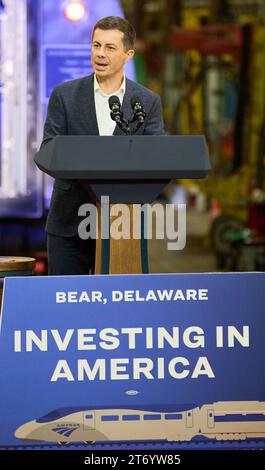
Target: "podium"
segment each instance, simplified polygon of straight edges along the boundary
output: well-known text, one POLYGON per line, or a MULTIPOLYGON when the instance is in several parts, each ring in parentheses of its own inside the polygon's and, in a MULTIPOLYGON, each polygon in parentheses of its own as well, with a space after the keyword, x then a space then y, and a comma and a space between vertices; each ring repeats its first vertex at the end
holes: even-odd
POLYGON ((71 180, 79 180, 88 192, 88 201, 95 200, 98 211, 98 230, 96 244, 96 253, 95 274, 134 274, 148 272, 147 253, 147 242, 143 235, 143 219, 140 208, 142 204, 153 202, 167 184, 174 179, 194 179, 207 177, 211 169, 205 136, 162 136, 158 135, 108 136, 83 136, 56 136, 35 155, 35 162, 40 170, 55 178, 71 180), (112 208, 116 206, 116 215, 119 208, 118 204, 128 204, 127 218, 131 221, 134 213, 134 226, 130 223, 130 238, 112 238, 111 233, 106 234, 100 223, 102 209, 100 202, 102 196, 109 196, 108 226, 113 223, 112 208), (140 232, 140 237, 132 238, 133 233, 140 232))

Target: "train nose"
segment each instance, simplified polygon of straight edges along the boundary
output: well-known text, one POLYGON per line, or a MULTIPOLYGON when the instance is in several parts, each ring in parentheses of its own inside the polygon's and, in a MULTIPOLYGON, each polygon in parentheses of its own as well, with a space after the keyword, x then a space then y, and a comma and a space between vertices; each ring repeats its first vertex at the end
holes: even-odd
POLYGON ((15 432, 15 437, 21 439, 27 439, 29 436, 34 430, 36 426, 36 421, 34 420, 20 426, 15 432))

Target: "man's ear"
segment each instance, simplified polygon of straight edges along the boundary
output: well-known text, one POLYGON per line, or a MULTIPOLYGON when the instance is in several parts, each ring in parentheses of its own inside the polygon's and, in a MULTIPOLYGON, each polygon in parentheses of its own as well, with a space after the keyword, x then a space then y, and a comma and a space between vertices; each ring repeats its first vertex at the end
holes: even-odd
POLYGON ((131 49, 126 52, 126 57, 125 62, 127 62, 134 56, 135 52, 135 50, 133 49, 131 49))

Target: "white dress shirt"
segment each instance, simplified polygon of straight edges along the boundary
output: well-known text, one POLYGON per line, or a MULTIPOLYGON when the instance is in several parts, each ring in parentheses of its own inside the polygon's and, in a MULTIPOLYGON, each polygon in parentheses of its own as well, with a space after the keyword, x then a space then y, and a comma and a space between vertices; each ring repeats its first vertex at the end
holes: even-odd
POLYGON ((96 114, 99 131, 99 135, 112 135, 116 126, 116 122, 111 119, 110 114, 110 110, 108 100, 110 96, 115 95, 119 98, 121 105, 122 105, 123 98, 125 93, 126 83, 125 76, 123 76, 123 81, 120 87, 117 91, 110 94, 106 94, 100 87, 95 74, 94 75, 94 90, 95 104, 96 114))

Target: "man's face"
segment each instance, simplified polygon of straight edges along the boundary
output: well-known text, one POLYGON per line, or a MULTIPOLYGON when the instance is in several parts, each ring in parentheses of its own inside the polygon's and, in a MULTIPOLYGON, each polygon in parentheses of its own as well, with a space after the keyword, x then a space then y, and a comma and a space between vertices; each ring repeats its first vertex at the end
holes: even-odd
POLYGON ((120 75, 123 71, 124 64, 134 55, 134 50, 125 51, 124 45, 122 40, 124 33, 115 29, 107 30, 95 29, 92 41, 92 47, 91 60, 94 71, 97 76, 104 78, 111 78, 120 75))

